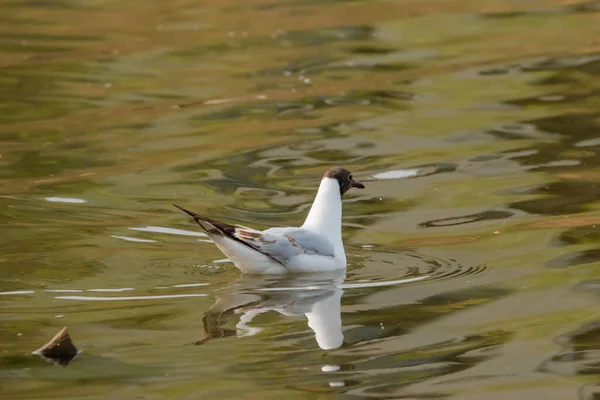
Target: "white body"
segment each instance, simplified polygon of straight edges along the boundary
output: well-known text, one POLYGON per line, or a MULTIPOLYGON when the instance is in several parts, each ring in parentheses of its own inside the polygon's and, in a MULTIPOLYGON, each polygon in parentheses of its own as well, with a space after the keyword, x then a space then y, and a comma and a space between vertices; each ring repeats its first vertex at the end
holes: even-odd
POLYGON ((279 274, 293 272, 314 272, 346 269, 346 257, 342 240, 341 226, 342 210, 342 204, 339 184, 337 180, 325 177, 321 182, 317 195, 305 222, 301 228, 274 228, 263 231, 256 231, 240 228, 240 233, 247 232, 266 235, 263 242, 251 241, 252 245, 258 248, 264 248, 274 255, 273 258, 242 243, 224 235, 214 234, 208 234, 218 247, 242 272, 250 274, 279 274), (301 251, 303 242, 293 240, 296 236, 303 239, 306 244, 325 243, 327 248, 332 251, 321 252, 310 251, 301 251), (271 240, 265 239, 278 239, 276 244, 271 240))

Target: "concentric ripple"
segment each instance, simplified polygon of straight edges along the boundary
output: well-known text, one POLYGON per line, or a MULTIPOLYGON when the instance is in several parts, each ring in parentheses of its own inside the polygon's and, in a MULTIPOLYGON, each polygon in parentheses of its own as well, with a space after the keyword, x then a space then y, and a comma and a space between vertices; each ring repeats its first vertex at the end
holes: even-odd
POLYGON ((351 269, 344 284, 351 285, 358 283, 363 287, 372 287, 381 286, 387 283, 391 285, 396 284, 393 282, 406 283, 416 282, 423 283, 441 280, 464 278, 482 273, 489 268, 485 265, 466 265, 454 259, 438 257, 413 250, 396 251, 380 250, 375 247, 369 247, 371 249, 363 262, 364 268, 351 269))

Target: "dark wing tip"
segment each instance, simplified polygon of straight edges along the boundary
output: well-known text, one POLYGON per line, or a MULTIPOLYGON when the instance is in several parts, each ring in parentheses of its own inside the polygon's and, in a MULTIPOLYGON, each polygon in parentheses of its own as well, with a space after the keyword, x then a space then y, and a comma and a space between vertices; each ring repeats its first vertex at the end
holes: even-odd
POLYGON ((235 231, 235 227, 224 223, 219 222, 210 218, 200 215, 175 204, 172 205, 177 208, 194 218, 194 219, 206 232, 211 233, 220 233, 229 236, 235 231))
POLYGON ((199 217, 199 215, 182 207, 175 204, 173 204, 173 206, 193 217, 199 217))

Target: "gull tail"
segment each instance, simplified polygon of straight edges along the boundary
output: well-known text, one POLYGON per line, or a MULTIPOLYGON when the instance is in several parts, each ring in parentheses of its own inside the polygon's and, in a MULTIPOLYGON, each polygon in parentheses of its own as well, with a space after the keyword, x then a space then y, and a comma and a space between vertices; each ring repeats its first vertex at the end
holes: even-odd
MULTIPOLYGON (((263 270, 275 267, 280 270, 282 270, 283 263, 272 256, 264 252, 250 240, 243 240, 237 233, 238 229, 234 226, 217 221, 201 215, 177 205, 173 204, 177 208, 189 215, 203 228, 216 245, 242 272, 249 273, 262 273, 263 270)), ((256 234, 255 231, 245 230, 242 229, 246 236, 256 234)))

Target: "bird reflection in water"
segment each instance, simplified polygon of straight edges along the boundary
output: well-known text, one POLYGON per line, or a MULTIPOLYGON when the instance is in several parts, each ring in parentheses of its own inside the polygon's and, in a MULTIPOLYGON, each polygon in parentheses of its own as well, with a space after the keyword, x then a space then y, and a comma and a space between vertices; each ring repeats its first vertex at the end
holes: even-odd
POLYGON ((305 316, 308 322, 308 326, 314 333, 317 344, 323 351, 339 348, 343 343, 343 338, 341 315, 341 298, 344 291, 339 287, 345 279, 345 270, 306 275, 288 276, 243 276, 217 295, 217 301, 206 313, 203 319, 206 337, 195 344, 202 344, 214 339, 232 336, 253 336, 263 329, 251 325, 253 319, 263 313, 274 311, 286 316, 305 316), (235 329, 225 327, 232 315, 240 315, 235 329))

